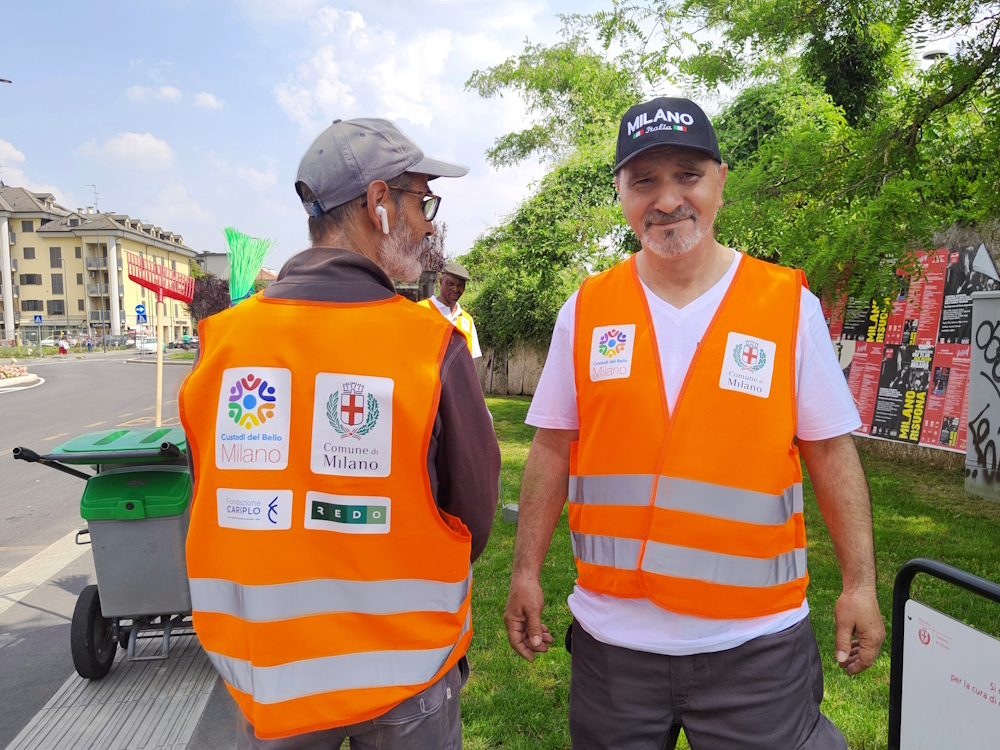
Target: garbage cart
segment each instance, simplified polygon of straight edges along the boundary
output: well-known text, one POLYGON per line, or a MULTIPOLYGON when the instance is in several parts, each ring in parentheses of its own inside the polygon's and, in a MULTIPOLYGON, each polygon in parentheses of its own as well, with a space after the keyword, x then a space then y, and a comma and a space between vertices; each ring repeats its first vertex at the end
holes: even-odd
POLYGON ((14 450, 14 458, 39 463, 86 480, 79 511, 88 526, 77 534, 77 543, 91 544, 98 584, 85 587, 78 600, 71 625, 71 649, 76 671, 83 677, 96 680, 108 674, 119 646, 127 650, 128 661, 168 658, 171 635, 193 635, 190 622, 191 603, 186 568, 185 551, 192 483, 186 460, 186 439, 181 428, 165 428, 103 431, 82 435, 43 455, 22 447, 14 450), (159 655, 136 656, 137 638, 163 638, 159 655), (93 466, 95 474, 74 469, 73 465, 93 466))

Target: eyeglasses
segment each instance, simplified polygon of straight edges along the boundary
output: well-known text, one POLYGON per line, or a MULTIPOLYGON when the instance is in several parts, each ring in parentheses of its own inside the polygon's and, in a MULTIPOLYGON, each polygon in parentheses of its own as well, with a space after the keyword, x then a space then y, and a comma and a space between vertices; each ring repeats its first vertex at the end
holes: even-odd
POLYGON ((388 185, 389 188, 416 195, 422 196, 421 206, 421 210, 426 221, 433 221, 440 206, 441 201, 441 197, 429 192, 418 191, 399 186, 388 185))

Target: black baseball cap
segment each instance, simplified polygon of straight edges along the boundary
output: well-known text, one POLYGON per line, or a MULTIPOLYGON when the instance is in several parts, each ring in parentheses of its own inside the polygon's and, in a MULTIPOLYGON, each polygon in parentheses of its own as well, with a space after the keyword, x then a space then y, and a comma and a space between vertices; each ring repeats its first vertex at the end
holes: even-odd
POLYGON ((622 166, 638 154, 660 146, 673 146, 698 150, 712 157, 717 163, 723 163, 715 131, 708 117, 698 105, 688 99, 660 97, 648 102, 632 106, 622 118, 617 143, 614 170, 616 174, 622 166))

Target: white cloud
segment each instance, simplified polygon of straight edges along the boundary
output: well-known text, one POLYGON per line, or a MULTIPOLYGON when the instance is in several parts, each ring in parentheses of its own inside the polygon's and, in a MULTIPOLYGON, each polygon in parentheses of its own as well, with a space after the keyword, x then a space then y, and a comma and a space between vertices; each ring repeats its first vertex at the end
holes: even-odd
POLYGON ((125 132, 112 137, 99 147, 95 138, 83 144, 77 149, 76 153, 85 157, 96 158, 106 157, 120 162, 124 162, 126 166, 153 169, 168 167, 174 162, 175 154, 167 142, 154 136, 150 133, 142 133, 125 132))
POLYGON ((25 155, 6 140, 0 139, 0 165, 6 166, 12 162, 25 163, 25 155))
POLYGON ((276 86, 274 90, 279 105, 289 118, 306 130, 316 129, 317 119, 332 119, 331 113, 345 113, 351 110, 357 102, 351 86, 342 80, 340 66, 336 61, 336 48, 332 45, 326 45, 319 49, 309 62, 298 66, 295 73, 290 80, 276 86))
POLYGON ((64 192, 54 185, 34 182, 28 176, 20 166, 12 166, 24 164, 26 160, 26 155, 8 141, 0 139, 0 179, 7 187, 22 187, 34 192, 45 193, 50 193, 55 196, 56 201, 62 205, 67 206, 76 201, 72 194, 64 192))
POLYGON ((222 159, 213 157, 210 161, 214 173, 224 177, 236 178, 236 182, 241 186, 248 185, 256 189, 269 188, 277 183, 277 174, 274 168, 270 167, 262 170, 239 162, 232 162, 222 159))
POLYGON ((200 92, 195 95, 194 100, 195 105, 202 108, 214 110, 220 110, 224 108, 224 103, 211 93, 205 92, 200 92))
POLYGON ((141 206, 141 215, 162 226, 171 221, 184 220, 184 222, 211 223, 215 220, 211 212, 202 208, 199 203, 190 196, 184 184, 178 182, 170 185, 159 192, 153 200, 141 206))
POLYGON ((179 102, 183 97, 181 90, 175 87, 165 85, 155 89, 149 87, 138 85, 134 85, 125 90, 126 97, 133 101, 142 102, 153 99, 166 102, 175 103, 179 102))

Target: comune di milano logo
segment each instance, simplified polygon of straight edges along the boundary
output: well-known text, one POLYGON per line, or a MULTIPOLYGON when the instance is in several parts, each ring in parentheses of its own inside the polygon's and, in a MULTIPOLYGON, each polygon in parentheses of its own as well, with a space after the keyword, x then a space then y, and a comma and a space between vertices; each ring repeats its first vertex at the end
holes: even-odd
POLYGON ((312 440, 311 468, 314 473, 347 476, 385 477, 389 475, 391 468, 392 436, 392 406, 394 381, 389 378, 348 374, 319 373, 316 377, 312 440))

